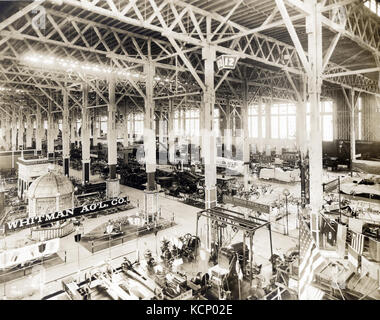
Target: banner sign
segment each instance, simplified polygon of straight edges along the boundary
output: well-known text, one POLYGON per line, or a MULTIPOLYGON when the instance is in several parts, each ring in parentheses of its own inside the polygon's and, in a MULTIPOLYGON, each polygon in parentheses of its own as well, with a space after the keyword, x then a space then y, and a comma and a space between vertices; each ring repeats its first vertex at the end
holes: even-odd
POLYGON ((223 195, 223 202, 227 204, 227 203, 242 207, 248 208, 261 213, 270 213, 270 206, 268 205, 262 204, 247 200, 236 197, 225 195, 223 195))
POLYGON ((25 228, 29 228, 34 226, 41 225, 54 222, 61 220, 72 218, 87 214, 91 214, 99 211, 123 205, 129 204, 128 197, 122 197, 91 204, 65 210, 55 212, 42 215, 19 219, 5 223, 5 227, 6 231, 12 231, 25 228))
POLYGON ((22 247, 13 249, 8 249, 0 253, 0 269, 5 269, 10 268, 16 266, 20 264, 23 265, 28 262, 35 260, 40 259, 45 256, 48 256, 58 252, 60 243, 60 238, 49 240, 43 243, 36 243, 22 247))
POLYGON ((335 191, 340 191, 339 188, 339 179, 340 178, 336 179, 327 183, 324 183, 323 186, 323 191, 327 193, 335 191))
POLYGON ((301 155, 301 159, 300 167, 301 171, 301 207, 303 208, 308 204, 310 204, 310 187, 309 162, 308 155, 304 158, 303 159, 301 155))
POLYGON ((239 160, 234 160, 222 157, 217 157, 216 160, 216 165, 217 167, 229 169, 237 172, 241 174, 244 174, 244 162, 239 160))

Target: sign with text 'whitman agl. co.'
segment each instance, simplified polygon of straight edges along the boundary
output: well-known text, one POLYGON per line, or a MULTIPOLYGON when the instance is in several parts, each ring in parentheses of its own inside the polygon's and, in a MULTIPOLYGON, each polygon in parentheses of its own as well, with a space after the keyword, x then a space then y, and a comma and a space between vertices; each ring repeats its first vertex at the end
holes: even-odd
POLYGON ((37 216, 19 219, 5 223, 5 231, 13 231, 19 229, 27 228, 48 223, 56 222, 57 221, 76 217, 87 214, 91 214, 99 211, 108 209, 119 206, 128 204, 129 202, 128 197, 122 197, 90 204, 79 207, 73 208, 37 216))

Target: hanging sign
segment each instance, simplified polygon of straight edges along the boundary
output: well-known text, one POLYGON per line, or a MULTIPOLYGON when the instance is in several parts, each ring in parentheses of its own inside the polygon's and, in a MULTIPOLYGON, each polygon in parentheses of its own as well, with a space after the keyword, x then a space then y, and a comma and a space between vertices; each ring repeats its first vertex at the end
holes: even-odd
POLYGON ((220 55, 216 60, 218 70, 227 69, 235 69, 237 62, 238 58, 236 56, 230 55, 220 55))
POLYGON ((99 211, 123 205, 129 204, 128 197, 120 197, 122 198, 117 198, 87 205, 70 209, 55 212, 42 215, 19 219, 5 223, 5 229, 11 231, 17 230, 18 229, 27 228, 48 223, 56 222, 57 221, 76 217, 87 214, 91 214, 99 211))
POLYGON ((269 214, 270 212, 270 206, 268 205, 263 204, 247 200, 232 196, 224 195, 223 196, 223 202, 227 204, 231 204, 235 206, 238 206, 250 209, 261 213, 265 213, 269 214))

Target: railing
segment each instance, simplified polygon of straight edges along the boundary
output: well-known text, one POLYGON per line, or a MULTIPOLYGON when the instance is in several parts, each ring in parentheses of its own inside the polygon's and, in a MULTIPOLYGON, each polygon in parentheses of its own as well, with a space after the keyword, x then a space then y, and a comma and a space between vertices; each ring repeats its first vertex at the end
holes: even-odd
POLYGON ((74 226, 72 222, 68 221, 69 222, 66 222, 62 225, 55 227, 49 227, 43 228, 39 227, 31 229, 31 238, 36 240, 39 241, 45 240, 43 241, 49 240, 55 238, 60 238, 65 236, 73 232, 74 230, 74 226))

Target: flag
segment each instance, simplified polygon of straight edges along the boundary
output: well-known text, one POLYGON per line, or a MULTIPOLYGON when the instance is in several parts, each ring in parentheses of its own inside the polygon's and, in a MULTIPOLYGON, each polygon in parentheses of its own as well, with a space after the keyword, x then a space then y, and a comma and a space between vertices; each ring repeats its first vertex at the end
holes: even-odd
POLYGON ((362 234, 353 232, 352 235, 351 243, 351 247, 360 255, 362 255, 363 251, 364 243, 364 235, 362 234))
POLYGON ((351 263, 355 269, 359 268, 360 262, 360 255, 352 246, 348 245, 348 259, 349 263, 351 263))
POLYGON ((300 227, 300 255, 299 278, 299 300, 308 300, 312 299, 310 293, 310 287, 312 282, 313 282, 315 270, 323 263, 324 263, 324 259, 316 245, 309 229, 305 221, 301 220, 300 227))
POLYGON ((369 238, 369 252, 371 259, 376 260, 374 261, 380 262, 380 242, 375 240, 371 238, 369 238))
POLYGON ((336 245, 337 235, 337 227, 335 221, 326 219, 324 216, 322 220, 321 233, 326 236, 326 240, 331 246, 335 246, 336 245))
POLYGON ((341 224, 338 224, 337 233, 337 251, 338 255, 342 258, 344 258, 345 254, 346 245, 347 231, 347 227, 341 224))
POLYGON ((237 276, 238 274, 238 279, 241 281, 243 278, 243 276, 239 261, 238 256, 236 259, 236 267, 235 265, 237 276))

